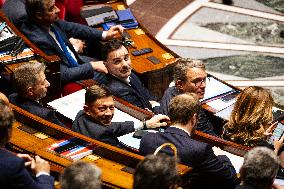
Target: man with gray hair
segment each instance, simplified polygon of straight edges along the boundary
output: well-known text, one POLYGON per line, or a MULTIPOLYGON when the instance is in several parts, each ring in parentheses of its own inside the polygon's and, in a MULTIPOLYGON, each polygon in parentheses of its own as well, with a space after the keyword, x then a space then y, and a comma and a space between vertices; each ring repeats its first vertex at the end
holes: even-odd
MULTIPOLYGON (((187 58, 184 58, 177 60, 176 64, 173 70, 173 75, 175 86, 169 87, 165 92, 160 103, 160 108, 159 113, 166 115, 168 115, 169 108, 169 104, 172 98, 180 94, 188 92, 196 94, 199 100, 203 98, 205 93, 207 73, 206 72, 204 63, 200 60, 198 60, 187 58)), ((215 135, 217 134, 213 131, 213 127, 205 111, 201 110, 199 114, 197 126, 197 130, 201 131, 208 134, 215 135)))
POLYGON ((61 176, 60 181, 61 179, 61 188, 64 189, 101 189, 101 170, 93 163, 81 161, 80 161, 73 164, 66 168, 61 176))
POLYGON ((46 96, 47 88, 51 85, 46 79, 44 71, 45 71, 46 66, 42 63, 37 62, 33 62, 22 65, 15 70, 13 74, 13 83, 16 93, 11 94, 9 97, 10 102, 20 107, 25 110, 38 116, 49 121, 59 125, 64 126, 64 124, 59 121, 54 110, 44 107, 39 101, 46 96))
POLYGON ((146 156, 145 157, 142 161, 141 160, 138 164, 134 174, 134 180, 133 189, 150 189, 148 188, 155 189, 177 189, 181 183, 181 180, 178 173, 176 166, 176 162, 175 158, 162 153, 160 153, 156 155, 151 154, 146 156))
POLYGON ((266 147, 255 147, 247 153, 244 157, 244 161, 240 171, 241 179, 242 180, 241 185, 236 186, 236 189, 271 189, 272 187, 275 189, 283 189, 283 187, 276 185, 278 184, 273 184, 275 178, 277 174, 279 166, 279 160, 277 156, 274 151, 271 150, 266 147))

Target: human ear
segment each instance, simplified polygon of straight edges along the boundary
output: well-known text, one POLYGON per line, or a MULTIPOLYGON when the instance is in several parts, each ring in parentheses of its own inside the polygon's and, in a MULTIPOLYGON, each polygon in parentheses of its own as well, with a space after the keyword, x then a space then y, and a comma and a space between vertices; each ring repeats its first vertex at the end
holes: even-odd
POLYGON ((83 109, 84 107, 84 113, 85 111, 86 115, 90 116, 90 110, 89 112, 90 109, 88 105, 84 105, 83 109))
POLYGON ((36 12, 35 14, 35 18, 38 20, 42 20, 43 18, 42 14, 40 12, 36 12))
POLYGON ((183 82, 181 80, 177 80, 175 83, 176 88, 181 92, 182 92, 184 88, 183 87, 183 82))
POLYGON ((33 87, 28 87, 27 90, 27 95, 29 96, 33 96, 34 92, 33 91, 33 87))

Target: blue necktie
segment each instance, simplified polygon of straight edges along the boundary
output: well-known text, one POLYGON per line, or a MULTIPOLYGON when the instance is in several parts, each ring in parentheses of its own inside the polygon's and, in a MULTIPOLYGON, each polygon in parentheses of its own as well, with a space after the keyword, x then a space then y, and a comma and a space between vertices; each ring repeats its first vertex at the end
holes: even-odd
POLYGON ((69 65, 69 66, 73 67, 77 67, 78 66, 78 62, 72 57, 70 53, 67 49, 67 47, 62 38, 59 32, 53 27, 51 27, 51 29, 54 33, 56 37, 56 38, 60 45, 64 53, 66 58, 67 58, 69 65))

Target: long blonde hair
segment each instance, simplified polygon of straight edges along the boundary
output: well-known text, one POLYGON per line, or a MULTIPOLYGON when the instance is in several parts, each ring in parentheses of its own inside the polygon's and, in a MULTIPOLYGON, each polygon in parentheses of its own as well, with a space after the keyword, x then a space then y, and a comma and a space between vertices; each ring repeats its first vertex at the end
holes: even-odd
POLYGON ((269 91, 261 87, 252 86, 244 89, 238 97, 233 110, 229 121, 226 125, 228 132, 227 138, 238 143, 241 143, 245 145, 253 147, 253 146, 257 145, 260 141, 265 139, 264 133, 267 128, 266 127, 270 125, 273 119, 272 110, 273 103, 273 99, 269 91))

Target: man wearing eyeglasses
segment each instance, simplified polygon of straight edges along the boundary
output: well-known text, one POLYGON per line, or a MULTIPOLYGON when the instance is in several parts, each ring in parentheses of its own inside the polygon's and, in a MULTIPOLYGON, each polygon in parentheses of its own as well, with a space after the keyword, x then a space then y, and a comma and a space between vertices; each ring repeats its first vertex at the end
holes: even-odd
MULTIPOLYGON (((207 72, 206 74, 205 66, 203 62, 199 60, 190 59, 186 58, 182 58, 177 61, 175 66, 173 70, 173 75, 175 86, 169 87, 165 92, 160 103, 159 113, 166 115, 168 115, 169 105, 171 99, 176 96, 180 94, 187 93, 185 92, 195 93, 199 99, 199 100, 203 98, 205 93, 207 72)), ((213 129, 213 127, 205 111, 202 109, 199 113, 197 126, 197 130, 201 131, 207 134, 216 135, 213 129)))
POLYGON ((131 61, 129 53, 127 49, 121 41, 116 39, 108 42, 103 46, 102 51, 102 58, 107 69, 109 74, 106 77, 106 78, 102 83, 108 87, 114 95, 140 108, 155 111, 152 106, 157 98, 150 94, 150 92, 144 87, 142 83, 136 75, 132 72, 131 61))

